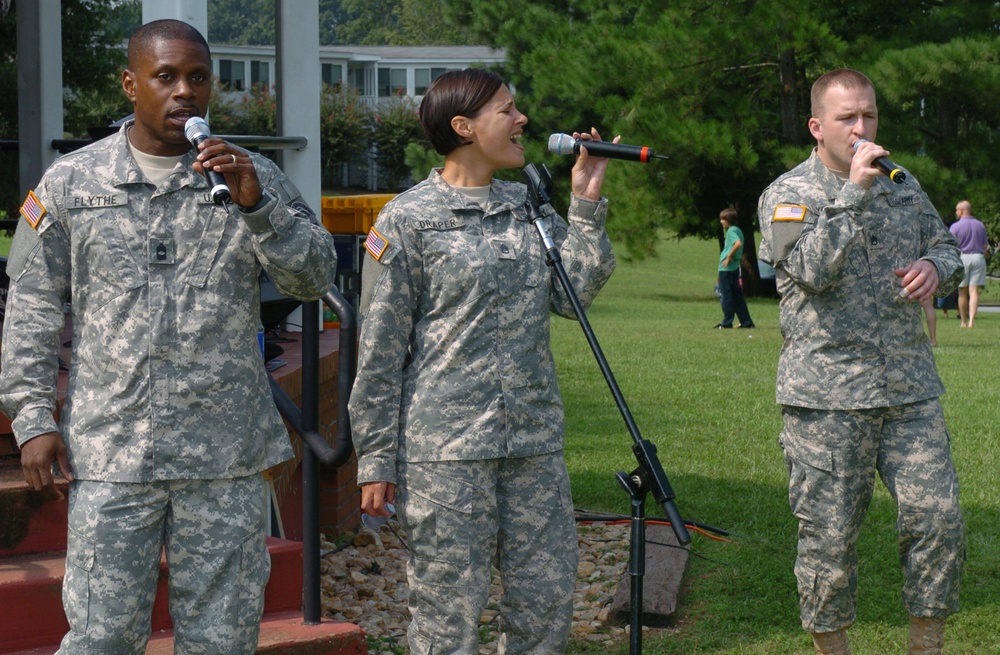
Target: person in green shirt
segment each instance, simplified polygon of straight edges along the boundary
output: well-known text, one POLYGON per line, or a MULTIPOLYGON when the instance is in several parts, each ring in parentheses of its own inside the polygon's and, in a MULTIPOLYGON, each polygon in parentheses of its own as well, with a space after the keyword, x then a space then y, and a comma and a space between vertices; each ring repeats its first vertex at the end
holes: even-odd
POLYGON ((743 232, 736 226, 737 212, 733 209, 727 208, 720 212, 720 222, 725 232, 725 241, 720 256, 718 270, 718 284, 721 295, 721 303, 724 315, 722 321, 715 326, 716 329, 724 329, 733 328, 734 317, 739 316, 740 328, 754 328, 755 324, 750 316, 740 283, 740 263, 743 247, 743 232))

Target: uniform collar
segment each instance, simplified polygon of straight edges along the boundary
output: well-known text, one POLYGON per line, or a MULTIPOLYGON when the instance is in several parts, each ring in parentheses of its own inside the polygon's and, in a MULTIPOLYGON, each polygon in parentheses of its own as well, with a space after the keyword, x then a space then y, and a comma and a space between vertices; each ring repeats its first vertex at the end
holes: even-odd
MULTIPOLYGON (((111 170, 110 174, 113 184, 118 187, 123 187, 130 184, 148 184, 149 180, 145 177, 132 154, 128 142, 128 131, 134 123, 134 119, 129 119, 123 123, 118 132, 110 138, 114 140, 110 143, 111 161, 111 170)), ((198 189, 208 189, 208 183, 204 176, 196 173, 192 166, 195 160, 195 149, 191 148, 181 159, 180 164, 182 171, 172 173, 168 179, 171 188, 189 186, 198 189)))
MULTIPOLYGON (((520 199, 515 198, 516 193, 512 193, 512 185, 491 178, 489 200, 483 217, 495 215, 507 211, 512 211, 524 203, 524 191, 522 186, 520 199)), ((434 168, 430 173, 426 181, 441 195, 447 208, 453 211, 469 210, 479 212, 481 208, 446 182, 441 175, 442 168, 434 168)))

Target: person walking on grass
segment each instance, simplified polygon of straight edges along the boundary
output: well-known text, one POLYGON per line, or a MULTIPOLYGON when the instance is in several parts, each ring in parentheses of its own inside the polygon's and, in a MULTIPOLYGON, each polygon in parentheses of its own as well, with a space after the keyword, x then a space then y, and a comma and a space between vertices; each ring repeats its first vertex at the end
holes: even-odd
POLYGON ((734 209, 726 208, 720 212, 720 223, 724 231, 725 238, 718 265, 718 278, 723 314, 723 320, 715 326, 716 330, 732 328, 735 316, 739 318, 741 328, 754 328, 755 324, 750 316, 740 282, 740 265, 743 249, 743 233, 736 224, 737 213, 734 209))
POLYGON ((958 311, 962 327, 973 328, 979 304, 979 289, 985 285, 987 269, 985 254, 988 248, 988 239, 984 224, 972 215, 971 203, 966 199, 958 203, 955 211, 957 219, 951 226, 950 230, 957 240, 965 270, 965 274, 958 288, 958 311))
POLYGON ((890 155, 876 140, 879 116, 872 81, 857 71, 842 68, 821 76, 812 87, 812 116, 807 123, 817 145, 808 159, 774 181, 762 194, 758 209, 762 227, 761 258, 775 266, 781 299, 779 319, 784 340, 778 364, 776 395, 785 422, 779 438, 789 476, 789 503, 798 524, 798 550, 794 569, 798 584, 801 624, 811 635, 818 655, 850 655, 847 629, 854 621, 858 574, 857 540, 879 475, 897 505, 898 554, 904 577, 902 596, 910 624, 909 655, 942 655, 945 619, 958 610, 960 581, 965 555, 965 533, 949 436, 939 398, 944 391, 922 323, 921 303, 936 293, 949 293, 962 277, 962 264, 957 244, 924 192, 910 176, 904 184, 891 183, 875 165, 875 159, 890 155))

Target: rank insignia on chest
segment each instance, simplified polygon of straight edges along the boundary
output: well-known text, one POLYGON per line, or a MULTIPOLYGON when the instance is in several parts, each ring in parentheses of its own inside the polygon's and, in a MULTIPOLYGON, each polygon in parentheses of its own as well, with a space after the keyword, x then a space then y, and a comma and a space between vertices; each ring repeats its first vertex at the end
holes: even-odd
POLYGON ((371 228, 365 241, 365 247, 375 260, 379 261, 386 251, 390 243, 379 233, 373 228, 371 228))
POLYGON ((21 214, 33 229, 37 230, 37 226, 47 211, 33 192, 29 190, 28 195, 20 209, 21 214))
POLYGON ((778 204, 775 208, 772 221, 804 221, 807 209, 804 205, 782 204, 778 204))

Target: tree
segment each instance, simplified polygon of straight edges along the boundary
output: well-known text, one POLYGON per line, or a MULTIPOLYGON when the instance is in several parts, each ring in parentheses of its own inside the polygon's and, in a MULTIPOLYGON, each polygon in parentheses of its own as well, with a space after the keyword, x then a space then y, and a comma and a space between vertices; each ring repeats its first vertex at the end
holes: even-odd
MULTIPOLYGON (((653 255, 658 230, 669 225, 680 236, 719 237, 718 212, 729 205, 738 210, 747 243, 744 273, 749 283, 756 279, 754 224, 756 201, 765 185, 803 153, 804 125, 782 127, 782 98, 792 109, 784 115, 799 116, 802 93, 797 83, 804 66, 839 48, 837 41, 797 10, 789 17, 778 2, 624 2, 613 5, 595 0, 570 2, 517 0, 502 12, 475 0, 448 0, 450 10, 472 23, 474 32, 493 46, 506 48, 508 73, 516 88, 518 103, 529 117, 529 158, 546 158, 538 152, 547 132, 599 128, 606 139, 621 133, 625 142, 648 144, 672 159, 645 165, 613 163, 608 172, 605 194, 614 199, 610 229, 633 257, 653 255), (790 77, 785 92, 779 81, 782 72, 790 77), (553 62, 577 62, 581 65, 552 66, 553 62), (520 27, 526 23, 536 27, 529 33, 520 27), (783 134, 792 137, 792 144, 783 142, 783 134)), ((557 179, 567 180, 571 160, 550 162, 557 179)))
MULTIPOLYGON (((319 0, 320 45, 446 45, 471 44, 469 33, 462 26, 448 22, 440 0, 319 0)), ((208 3, 209 42, 243 45, 275 45, 275 0, 214 0, 208 3)))
POLYGON ((413 99, 406 97, 398 97, 382 103, 377 110, 372 140, 376 153, 375 157, 380 177, 380 186, 394 191, 403 190, 412 185, 411 167, 406 160, 407 147, 410 143, 425 141, 417 110, 418 106, 413 99))
MULTIPOLYGON (((104 126, 132 111, 120 88, 120 75, 125 63, 125 56, 120 46, 125 36, 139 26, 139 0, 61 0, 65 129, 69 136, 85 138, 89 127, 104 126)), ((0 54, 0 87, 7 92, 0 94, 0 139, 14 140, 18 139, 18 126, 16 22, 17 3, 12 1, 8 12, 0 17, 0 43, 5 44, 0 54)), ((18 158, 16 151, 3 151, 2 155, 4 175, 0 175, 0 213, 16 214, 19 203, 18 158)))
POLYGON ((370 148, 374 117, 372 111, 360 100, 358 92, 352 89, 324 85, 321 97, 321 142, 323 177, 327 184, 334 187, 340 186, 340 172, 344 164, 367 165, 367 155, 370 148))
POLYGON ((461 24, 450 21, 441 0, 340 0, 340 6, 347 16, 346 20, 336 28, 336 35, 339 43, 364 45, 462 45, 473 44, 470 32, 461 24))
MULTIPOLYGON (((612 4, 596 0, 510 0, 502 5, 484 0, 445 0, 450 21, 467 23, 481 42, 507 50, 506 75, 516 88, 518 105, 528 114, 528 159, 548 161, 558 181, 567 179, 570 158, 554 161, 542 152, 546 133, 598 126, 607 139, 621 133, 625 142, 648 144, 672 159, 647 165, 612 163, 605 187, 614 204, 609 228, 634 257, 654 254, 655 233, 665 226, 682 236, 720 237, 717 214, 726 205, 738 210, 747 241, 743 275, 751 282, 756 278, 754 222, 757 198, 769 181, 806 157, 814 142, 806 130, 810 85, 822 73, 835 67, 853 67, 870 74, 880 94, 880 142, 889 145, 895 160, 916 172, 936 203, 960 181, 984 193, 996 176, 992 166, 978 167, 991 157, 998 129, 988 107, 995 94, 997 37, 1000 10, 994 2, 916 0, 903 13, 891 4, 801 0, 792 11, 780 0, 731 0, 727 2, 627 0, 612 4)), ((995 190, 988 197, 1000 201, 995 190)))
POLYGON ((208 39, 210 43, 221 43, 235 45, 275 45, 275 0, 212 0, 208 5, 208 39))

